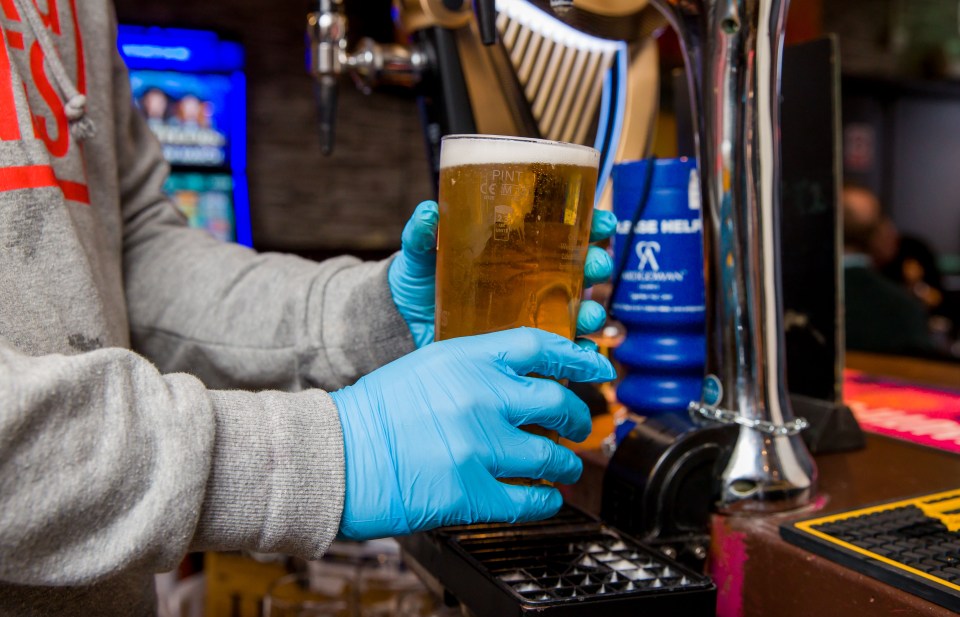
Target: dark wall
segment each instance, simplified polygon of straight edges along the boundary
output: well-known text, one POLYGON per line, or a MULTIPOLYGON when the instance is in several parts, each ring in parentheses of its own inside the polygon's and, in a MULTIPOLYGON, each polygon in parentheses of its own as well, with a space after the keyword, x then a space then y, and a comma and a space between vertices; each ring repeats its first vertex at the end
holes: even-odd
POLYGON ((959 8, 956 0, 825 0, 823 4, 823 23, 825 31, 840 34, 842 68, 847 73, 894 76, 960 77, 960 37, 957 30, 959 8))
POLYGON ((845 75, 843 90, 843 112, 846 179, 867 185, 878 193, 892 219, 902 231, 924 238, 939 254, 960 254, 960 208, 956 196, 960 188, 960 89, 956 84, 960 76, 960 7, 956 0, 843 0, 824 3, 824 29, 839 34, 841 64, 845 75))
POLYGON ((115 0, 120 22, 214 29, 237 37, 246 49, 249 108, 249 177, 254 245, 259 248, 314 253, 335 250, 360 252, 389 250, 398 247, 403 224, 415 205, 432 194, 416 104, 412 95, 376 93, 369 97, 361 94, 346 80, 341 88, 335 153, 330 157, 320 155, 311 79, 305 73, 305 2, 254 0, 115 0))
MULTIPOLYGON (((246 47, 249 85, 249 162, 254 242, 260 248, 320 252, 337 250, 380 251, 396 248, 404 220, 419 201, 432 194, 414 98, 380 93, 365 98, 348 83, 342 84, 336 152, 325 159, 319 152, 311 79, 304 73, 304 21, 307 2, 254 0, 115 0, 120 21, 216 29, 236 35, 246 47)), ((950 54, 956 46, 957 0, 845 0, 823 3, 823 29, 840 34, 841 58, 845 73, 918 76, 929 70, 960 71, 960 59, 950 54)), ((388 3, 381 0, 353 1, 354 21, 382 36, 388 3)))
POLYGON ((960 255, 960 153, 960 91, 956 98, 909 97, 899 101, 894 109, 894 156, 893 167, 896 171, 890 204, 892 217, 902 231, 925 239, 937 253, 960 255))

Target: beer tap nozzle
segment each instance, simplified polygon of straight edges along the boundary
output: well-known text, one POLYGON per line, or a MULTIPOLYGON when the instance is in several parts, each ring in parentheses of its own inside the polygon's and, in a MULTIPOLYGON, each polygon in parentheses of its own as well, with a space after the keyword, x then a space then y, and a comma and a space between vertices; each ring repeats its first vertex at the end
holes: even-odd
POLYGON ((342 12, 342 0, 318 0, 315 11, 308 13, 307 20, 307 33, 309 42, 308 69, 316 81, 315 90, 320 129, 321 147, 324 154, 328 155, 332 152, 333 146, 338 84, 337 77, 342 72, 346 51, 346 18, 342 12))
POLYGON ((338 95, 338 86, 336 78, 331 76, 322 76, 317 79, 314 88, 318 116, 321 153, 326 156, 332 154, 335 138, 335 126, 338 95))

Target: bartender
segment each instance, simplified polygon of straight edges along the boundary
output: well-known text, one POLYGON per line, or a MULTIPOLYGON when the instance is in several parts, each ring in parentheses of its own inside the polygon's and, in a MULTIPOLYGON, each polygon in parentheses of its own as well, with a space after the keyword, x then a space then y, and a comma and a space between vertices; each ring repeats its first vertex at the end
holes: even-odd
MULTIPOLYGON (((156 613, 152 573, 173 568, 187 551, 245 549, 319 558, 335 537, 362 539, 417 531, 452 523, 534 520, 554 515, 562 501, 554 487, 502 485, 496 477, 521 476, 571 483, 581 474, 581 461, 567 449, 515 427, 535 422, 577 441, 588 436, 591 421, 585 404, 555 381, 524 377, 528 372, 588 383, 613 379, 611 364, 593 350, 537 330, 517 330, 426 345, 432 340, 436 203, 422 203, 404 230, 402 252, 385 262, 367 263, 344 257, 317 264, 289 256, 261 255, 190 229, 161 191, 168 169, 146 123, 133 111, 127 73, 116 50, 114 12, 108 0, 50 0, 42 13, 32 0, 0 1, 0 511, 0 615, 139 615, 156 613)), ((598 249, 587 256, 588 285, 609 275, 611 263, 598 249)), ((588 302, 577 325, 582 333, 600 327, 604 312, 588 302)), ((595 217, 594 240, 611 235, 616 221, 603 213, 595 217)))

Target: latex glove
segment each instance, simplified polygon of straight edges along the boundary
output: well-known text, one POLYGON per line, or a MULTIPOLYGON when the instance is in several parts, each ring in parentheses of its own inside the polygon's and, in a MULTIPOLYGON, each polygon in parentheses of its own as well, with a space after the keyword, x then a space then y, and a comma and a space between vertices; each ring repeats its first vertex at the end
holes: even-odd
POLYGON ((591 422, 588 408, 572 391, 552 380, 523 376, 532 373, 582 382, 607 382, 616 376, 610 361, 559 336, 529 327, 483 335, 458 338, 429 345, 376 370, 349 387, 331 394, 340 414, 344 440, 346 491, 339 536, 354 540, 400 535, 447 525, 480 522, 514 522, 544 519, 556 513, 563 502, 558 489, 546 486, 518 486, 501 483, 495 478, 510 477, 542 478, 559 483, 575 483, 582 471, 582 462, 573 452, 543 437, 515 428, 527 424, 537 424, 578 442, 590 434, 591 422))
MULTIPOLYGON (((408 325, 418 349, 434 340, 436 237, 439 217, 437 202, 425 201, 418 205, 402 232, 402 248, 390 266, 388 277, 390 289, 396 306, 408 325)), ((608 279, 613 271, 613 261, 606 251, 598 247, 590 246, 585 260, 584 275, 586 287, 608 279)), ((602 306, 595 302, 588 300, 581 303, 577 321, 577 334, 587 334, 598 330, 606 320, 606 313, 602 306)), ((598 210, 593 213, 590 241, 594 242, 608 238, 614 233, 617 221, 612 212, 598 210)))
POLYGON ((439 216, 437 202, 425 201, 419 204, 406 224, 401 237, 402 249, 391 264, 388 273, 388 281, 394 302, 409 328, 418 349, 433 341, 435 325, 435 281, 437 234, 439 216))
MULTIPOLYGON (((584 287, 586 288, 609 279, 613 273, 614 265, 613 259, 606 250, 596 246, 590 246, 585 259, 584 268, 584 287)), ((588 334, 598 330, 605 324, 607 316, 606 312, 602 305, 592 300, 583 300, 580 305, 577 321, 576 335, 588 334)), ((610 238, 615 232, 617 224, 617 219, 613 212, 601 210, 595 210, 593 214, 590 238, 591 243, 596 242, 610 238)), ((590 341, 584 339, 577 342, 589 344, 590 348, 595 349, 596 345, 590 341)))

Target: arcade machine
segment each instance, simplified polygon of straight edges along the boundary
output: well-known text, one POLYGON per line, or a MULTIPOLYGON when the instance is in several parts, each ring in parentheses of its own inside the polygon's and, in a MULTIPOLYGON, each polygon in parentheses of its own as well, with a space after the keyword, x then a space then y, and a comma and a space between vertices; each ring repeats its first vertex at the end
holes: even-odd
POLYGON ((128 25, 119 25, 118 47, 129 69, 134 101, 162 145, 164 157, 172 168, 165 189, 193 227, 202 228, 221 240, 237 242, 248 246, 252 244, 246 174, 246 100, 243 51, 241 44, 222 38, 214 32, 128 25))

